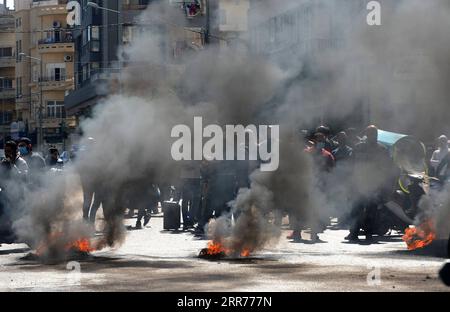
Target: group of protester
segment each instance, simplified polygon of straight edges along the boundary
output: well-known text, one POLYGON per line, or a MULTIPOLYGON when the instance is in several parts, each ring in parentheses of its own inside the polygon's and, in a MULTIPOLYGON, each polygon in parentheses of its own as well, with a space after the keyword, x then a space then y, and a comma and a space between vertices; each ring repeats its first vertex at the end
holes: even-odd
POLYGON ((11 140, 6 142, 4 145, 4 157, 1 161, 3 172, 1 173, 8 175, 28 177, 37 177, 45 171, 46 169, 56 167, 62 167, 63 165, 58 149, 55 147, 50 147, 48 150, 48 154, 45 159, 38 153, 33 152, 33 147, 32 142, 29 138, 23 137, 16 141, 11 140))
MULTIPOLYGON (((374 225, 376 217, 377 206, 384 201, 392 190, 395 172, 394 166, 387 148, 378 142, 378 130, 376 126, 370 125, 363 133, 363 138, 358 137, 356 130, 351 128, 332 135, 329 128, 325 126, 318 127, 313 135, 306 142, 305 152, 312 156, 315 176, 315 185, 325 197, 336 187, 332 182, 347 184, 344 189, 345 202, 339 202, 350 207, 343 207, 351 211, 348 215, 350 232, 346 239, 353 242, 359 241, 358 235, 362 229, 367 240, 371 241, 375 232, 374 225), (379 181, 374 183, 374 176, 378 176, 379 181)), ((298 241, 302 240, 301 232, 309 227, 311 232, 311 242, 319 241, 318 233, 322 232, 328 224, 331 215, 316 217, 318 220, 306 220, 310 223, 300 223, 295 220, 297 216, 290 215, 289 219, 294 231, 287 237, 298 241)), ((334 197, 329 201, 336 201, 334 197)))
MULTIPOLYGON (((346 207, 348 223, 346 225, 351 229, 346 239, 352 242, 358 242, 360 233, 364 234, 368 242, 372 241, 376 231, 377 210, 381 204, 386 203, 394 191, 399 173, 387 148, 378 141, 378 129, 374 125, 367 127, 358 137, 358 132, 352 128, 333 134, 327 126, 319 126, 313 134, 299 140, 305 139, 304 152, 311 157, 317 179, 316 185, 325 195, 333 186, 327 179, 333 180, 331 176, 344 174, 348 183, 346 207)), ((170 183, 150 184, 145 179, 136 184, 142 186, 130 193, 131 199, 126 205, 129 209, 129 216, 133 215, 136 206, 138 213, 136 228, 142 228, 141 222, 144 218, 144 226, 148 223, 151 213, 158 212, 158 202, 170 201, 180 203, 184 230, 194 229, 196 234, 202 234, 210 219, 219 217, 231 211, 230 203, 236 196, 240 188, 249 187, 249 175, 260 164, 247 161, 191 161, 189 165, 183 167, 178 179, 170 183)), ((302 216, 288 214, 292 232, 287 238, 302 241, 302 231, 309 229, 311 233, 311 241, 318 241, 320 233, 326 228, 332 215, 328 219, 317 222, 301 222, 302 216)), ((431 162, 438 172, 444 172, 444 166, 450 159, 447 138, 441 137, 439 150, 434 153, 431 162)))
MULTIPOLYGON (((128 208, 128 216, 132 217, 137 209, 136 229, 140 229, 148 224, 153 213, 158 213, 158 205, 168 201, 180 203, 184 230, 193 229, 199 234, 203 234, 206 225, 211 218, 216 218, 231 211, 229 204, 236 196, 240 188, 249 187, 249 174, 258 167, 259 162, 243 161, 208 161, 191 161, 189 165, 184 166, 177 180, 160 183, 149 180, 145 173, 121 184, 119 190, 120 196, 114 195, 114 200, 107 199, 117 193, 108 188, 102 173, 92 174, 98 168, 87 168, 79 170, 84 199, 83 208, 83 217, 87 222, 95 223, 97 210, 108 205, 108 200, 116 206, 128 208)), ((372 125, 366 128, 361 139, 353 128, 333 134, 327 126, 320 126, 310 135, 300 138, 304 145, 304 153, 311 157, 318 189, 325 194, 334 186, 328 181, 333 174, 345 174, 355 187, 346 195, 350 206, 348 215, 350 232, 346 239, 357 242, 361 229, 369 242, 373 239, 377 207, 386 202, 393 191, 398 173, 386 147, 378 142, 378 128, 372 125)), ((1 163, 2 179, 14 179, 31 184, 37 184, 41 175, 48 169, 64 166, 55 147, 50 148, 46 159, 34 152, 31 140, 22 138, 16 142, 8 141, 5 145, 5 156, 1 163)), ((328 222, 302 222, 304 217, 290 213, 289 220, 292 231, 288 239, 302 240, 302 230, 311 229, 311 241, 318 241, 320 233, 326 228, 328 222)), ((430 162, 435 175, 442 179, 446 177, 450 158, 448 138, 441 135, 438 148, 433 154, 430 162)), ((88 144, 95 144, 94 139, 89 139, 88 144)))
MULTIPOLYGON (((243 187, 249 187, 249 174, 259 165, 246 161, 204 161, 194 163, 183 171, 177 187, 176 201, 181 200, 183 224, 185 229, 192 228, 196 224, 195 232, 202 234, 206 225, 211 218, 216 218, 231 211, 229 204, 236 196, 239 189, 243 187)), ((378 129, 374 126, 369 126, 364 132, 364 139, 359 138, 355 129, 350 129, 340 132, 333 136, 329 128, 325 126, 319 126, 312 135, 307 137, 304 152, 312 157, 316 174, 327 173, 332 173, 335 167, 344 164, 352 163, 353 170, 363 170, 354 166, 360 163, 369 164, 374 168, 382 167, 389 168, 388 164, 392 162, 387 149, 377 141, 378 129)), ((373 233, 372 224, 376 207, 387 195, 390 187, 385 187, 386 183, 379 183, 384 186, 371 190, 370 194, 360 194, 356 204, 352 208, 351 218, 352 220, 350 233, 347 238, 352 241, 358 240, 358 233, 363 229, 367 239, 371 240, 373 233)), ((293 232, 287 238, 301 241, 301 232, 309 227, 311 231, 311 241, 318 241, 318 233, 324 229, 325 224, 301 222, 302 216, 290 214, 289 219, 293 232)), ((318 182, 326 193, 326 181, 318 182)), ((372 179, 368 175, 366 179, 372 179)))
POLYGON ((58 148, 52 147, 48 150, 48 154, 45 159, 38 153, 34 152, 32 142, 29 138, 23 137, 16 141, 11 140, 4 143, 4 156, 0 164, 0 242, 10 242, 14 241, 14 234, 11 229, 12 221, 11 216, 13 212, 17 213, 15 207, 26 197, 28 192, 38 190, 43 184, 46 178, 45 174, 52 170, 61 170, 63 165, 62 161, 59 157, 58 148))

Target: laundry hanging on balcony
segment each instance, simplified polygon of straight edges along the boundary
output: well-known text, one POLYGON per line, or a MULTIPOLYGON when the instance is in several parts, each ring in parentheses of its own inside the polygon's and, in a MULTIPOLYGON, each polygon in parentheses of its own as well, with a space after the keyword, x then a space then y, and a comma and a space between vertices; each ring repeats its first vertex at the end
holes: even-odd
POLYGON ((184 1, 184 7, 188 18, 192 18, 200 14, 202 10, 202 5, 200 0, 187 0, 189 1, 184 1))

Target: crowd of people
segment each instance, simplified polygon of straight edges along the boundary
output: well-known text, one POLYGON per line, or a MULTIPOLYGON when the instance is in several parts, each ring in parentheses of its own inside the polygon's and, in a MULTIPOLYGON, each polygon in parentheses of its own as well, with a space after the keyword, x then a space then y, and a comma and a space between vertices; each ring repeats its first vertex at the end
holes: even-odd
POLYGON ((33 146, 31 141, 29 138, 23 137, 16 141, 11 140, 6 142, 4 146, 4 158, 0 161, 3 169, 2 173, 8 176, 11 175, 20 176, 25 179, 33 179, 33 176, 37 177, 43 172, 48 169, 57 167, 61 168, 63 166, 63 162, 60 158, 59 150, 53 146, 48 149, 48 153, 45 159, 38 153, 33 152, 33 146))
POLYGON ((4 147, 4 156, 1 160, 0 165, 0 242, 11 242, 15 240, 15 236, 12 230, 12 214, 17 213, 16 208, 19 202, 23 202, 28 192, 38 191, 43 182, 44 175, 53 170, 62 170, 64 164, 59 155, 58 149, 54 147, 49 147, 48 154, 45 158, 38 153, 34 152, 32 142, 29 138, 23 137, 16 141, 12 140, 5 142, 4 147))
MULTIPOLYGON (((359 135, 354 127, 333 134, 327 126, 318 126, 313 133, 305 136, 304 152, 313 159, 315 186, 325 197, 330 193, 337 193, 334 183, 346 184, 343 196, 346 200, 334 204, 346 205, 346 207, 340 207, 337 215, 320 216, 313 213, 306 214, 291 212, 287 213, 292 233, 286 238, 302 242, 302 231, 309 230, 312 243, 319 241, 319 235, 329 224, 331 217, 340 217, 339 224, 349 228, 349 233, 345 239, 351 242, 359 242, 362 233, 368 243, 374 241, 374 236, 381 234, 377 228, 380 206, 388 202, 397 188, 397 183, 401 173, 388 147, 378 141, 378 128, 371 124, 359 135)), ((203 161, 199 165, 199 174, 185 174, 180 181, 178 200, 182 199, 182 212, 184 228, 189 228, 197 224, 195 231, 202 234, 206 225, 211 218, 216 218, 230 211, 229 202, 235 198, 240 187, 249 187, 248 175, 258 166, 247 162, 241 162, 237 165, 231 161, 221 161, 213 162, 203 161)), ((439 138, 439 146, 431 158, 432 174, 444 181, 447 174, 448 163, 450 159, 447 137, 443 136, 439 138)), ((276 204, 283 206, 282 202, 276 204)))
MULTIPOLYGON (((315 176, 315 186, 325 195, 333 186, 333 175, 345 175, 351 183, 346 190, 348 194, 344 194, 347 213, 338 216, 346 219, 349 233, 346 239, 352 242, 358 242, 360 233, 364 233, 366 240, 370 242, 376 232, 375 225, 378 207, 387 201, 394 190, 398 171, 387 148, 378 142, 378 128, 372 125, 366 128, 360 137, 355 129, 351 128, 333 134, 327 126, 319 126, 311 133, 300 138, 300 148, 304 143, 304 154, 311 157, 315 176)), ((159 212, 159 202, 164 209, 164 203, 169 202, 180 204, 183 230, 191 229, 197 234, 202 235, 209 220, 231 212, 229 203, 237 196, 239 189, 250 186, 249 176, 259 165, 257 161, 191 161, 184 167, 176 181, 158 183, 150 180, 144 175, 120 186, 120 205, 128 209, 127 217, 134 217, 137 209, 136 229, 141 229, 149 223, 151 215, 159 212)), ((17 141, 9 141, 5 143, 5 155, 1 162, 1 172, 2 181, 14 179, 35 188, 40 182, 40 178, 45 171, 63 168, 64 163, 60 158, 58 149, 51 147, 45 160, 39 153, 35 153, 30 139, 22 138, 17 141)), ((102 182, 92 179, 92 171, 88 176, 79 171, 83 194, 83 218, 94 225, 98 209, 104 206, 111 193, 102 182)), ((319 235, 329 223, 331 217, 311 221, 312 217, 290 212, 288 216, 292 232, 287 239, 302 241, 302 231, 310 229, 311 242, 319 241, 319 235)), ((447 176, 450 158, 448 138, 444 135, 438 138, 438 147, 431 157, 430 164, 435 176, 443 181, 447 176)), ((280 223, 281 216, 277 214, 275 222, 280 223)), ((87 144, 95 144, 94 140, 90 139, 87 144)))

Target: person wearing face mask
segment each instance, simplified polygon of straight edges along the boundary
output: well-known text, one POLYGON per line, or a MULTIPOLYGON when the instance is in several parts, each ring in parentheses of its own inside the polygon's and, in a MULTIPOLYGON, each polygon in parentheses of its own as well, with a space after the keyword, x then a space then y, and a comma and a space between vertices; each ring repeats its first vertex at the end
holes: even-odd
POLYGON ((433 152, 430 162, 431 166, 435 171, 435 175, 439 178, 445 178, 447 175, 447 170, 448 166, 446 166, 448 161, 449 149, 448 139, 446 135, 441 135, 438 139, 438 143, 439 145, 437 150, 433 152))
POLYGON ((4 171, 8 177, 18 176, 26 178, 29 169, 26 161, 20 156, 17 145, 14 141, 8 141, 5 145, 5 151, 4 149, 5 156, 2 160, 2 168, 7 171, 4 171))
POLYGON ((33 152, 31 139, 24 137, 18 141, 18 147, 20 155, 27 163, 30 171, 30 175, 37 178, 41 173, 43 173, 46 166, 44 158, 38 154, 33 152))

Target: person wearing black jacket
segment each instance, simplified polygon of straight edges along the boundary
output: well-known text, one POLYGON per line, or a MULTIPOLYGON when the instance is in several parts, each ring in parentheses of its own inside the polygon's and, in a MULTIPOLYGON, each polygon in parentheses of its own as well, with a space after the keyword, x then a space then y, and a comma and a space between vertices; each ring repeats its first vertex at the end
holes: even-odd
POLYGON ((395 179, 394 179, 396 172, 394 165, 389 155, 387 148, 378 142, 378 128, 372 125, 366 128, 366 140, 356 145, 353 153, 355 164, 353 172, 353 181, 355 188, 357 198, 352 212, 353 223, 350 229, 350 234, 345 238, 350 241, 358 241, 358 234, 361 228, 364 230, 367 241, 372 241, 374 232, 378 205, 382 204, 388 195, 392 192, 395 179))

